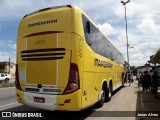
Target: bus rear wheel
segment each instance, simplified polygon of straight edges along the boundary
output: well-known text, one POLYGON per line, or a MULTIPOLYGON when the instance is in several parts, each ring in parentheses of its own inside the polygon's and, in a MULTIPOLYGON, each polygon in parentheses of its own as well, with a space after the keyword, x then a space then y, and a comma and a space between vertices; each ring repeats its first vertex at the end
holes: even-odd
POLYGON ((112 94, 112 86, 110 82, 108 89, 107 87, 106 97, 105 101, 108 102, 111 100, 112 94))

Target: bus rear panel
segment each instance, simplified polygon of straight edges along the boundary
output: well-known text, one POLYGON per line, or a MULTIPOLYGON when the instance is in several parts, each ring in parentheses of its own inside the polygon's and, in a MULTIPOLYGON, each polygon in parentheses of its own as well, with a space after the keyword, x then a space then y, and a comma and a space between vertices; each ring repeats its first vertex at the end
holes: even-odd
POLYGON ((17 68, 16 72, 17 79, 16 77, 17 95, 17 100, 21 103, 34 107, 50 110, 73 110, 73 111, 81 109, 81 100, 80 98, 81 94, 79 76, 79 69, 76 63, 72 63, 71 59, 72 55, 72 41, 74 37, 73 33, 71 33, 72 27, 72 20, 71 16, 72 16, 71 8, 66 6, 67 7, 63 7, 48 9, 44 9, 28 15, 23 18, 20 23, 19 27, 17 45, 17 68))

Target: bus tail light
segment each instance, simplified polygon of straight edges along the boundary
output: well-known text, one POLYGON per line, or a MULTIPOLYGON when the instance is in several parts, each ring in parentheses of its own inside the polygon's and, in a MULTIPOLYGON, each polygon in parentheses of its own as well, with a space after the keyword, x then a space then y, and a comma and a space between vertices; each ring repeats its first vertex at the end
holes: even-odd
POLYGON ((20 85, 19 78, 18 65, 17 63, 16 66, 16 71, 15 75, 16 73, 15 80, 15 84, 17 89, 22 90, 21 86, 20 85))
POLYGON ((79 75, 78 67, 75 63, 71 63, 70 67, 70 71, 69 78, 67 86, 64 91, 63 94, 67 94, 72 93, 79 89, 80 88, 80 84, 79 75))

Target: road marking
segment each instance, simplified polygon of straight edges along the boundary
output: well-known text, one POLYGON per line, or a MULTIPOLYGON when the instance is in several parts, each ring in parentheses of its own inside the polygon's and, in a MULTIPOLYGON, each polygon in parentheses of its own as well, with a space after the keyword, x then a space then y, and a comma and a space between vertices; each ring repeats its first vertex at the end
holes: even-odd
POLYGON ((0 95, 11 93, 15 93, 15 91, 10 91, 12 92, 6 92, 0 93, 0 95))
POLYGON ((0 88, 0 93, 8 92, 15 91, 16 91, 15 87, 8 87, 6 88, 0 88))
POLYGON ((17 102, 13 102, 15 103, 12 103, 0 106, 0 108, 8 106, 19 103, 17 102))
POLYGON ((6 87, 4 88, 0 88, 0 90, 8 89, 12 89, 16 87, 6 87))

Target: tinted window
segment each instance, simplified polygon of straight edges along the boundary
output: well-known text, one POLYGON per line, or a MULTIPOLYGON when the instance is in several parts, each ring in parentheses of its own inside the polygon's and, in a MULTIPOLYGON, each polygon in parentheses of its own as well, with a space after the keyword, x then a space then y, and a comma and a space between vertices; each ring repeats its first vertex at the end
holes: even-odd
POLYGON ((94 26, 92 26, 94 25, 90 23, 87 18, 83 16, 83 24, 85 36, 86 41, 89 46, 95 51, 96 51, 96 43, 95 39, 96 35, 96 30, 94 26), (90 34, 88 31, 88 22, 89 24, 90 30, 90 34))
POLYGON ((84 32, 86 41, 89 46, 90 46, 93 51, 101 55, 117 62, 121 64, 125 64, 124 63, 125 60, 123 56, 112 44, 96 27, 83 15, 82 17, 83 21, 84 32), (89 27, 91 28, 88 28, 89 27))

